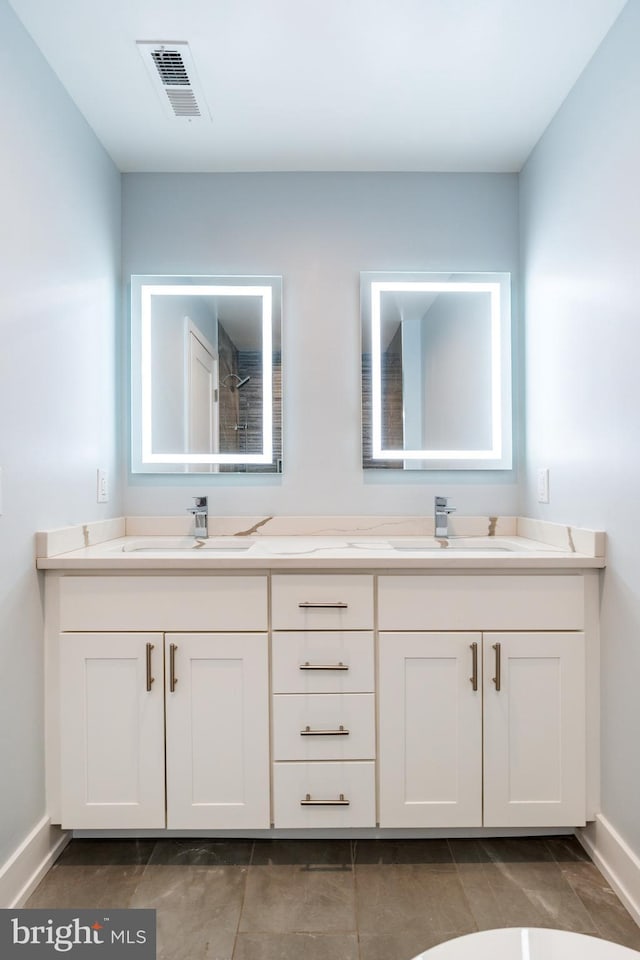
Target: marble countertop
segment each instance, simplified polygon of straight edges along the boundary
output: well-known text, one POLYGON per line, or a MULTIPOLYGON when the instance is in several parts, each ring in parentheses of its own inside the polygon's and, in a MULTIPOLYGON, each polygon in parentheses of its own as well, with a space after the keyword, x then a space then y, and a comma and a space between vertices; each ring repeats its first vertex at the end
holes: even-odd
POLYGON ((417 570, 499 569, 503 570, 596 568, 605 566, 605 534, 523 518, 455 518, 449 539, 434 539, 431 520, 423 518, 210 518, 210 538, 199 544, 185 518, 121 518, 37 534, 37 568, 47 570, 75 571, 234 570, 417 570))

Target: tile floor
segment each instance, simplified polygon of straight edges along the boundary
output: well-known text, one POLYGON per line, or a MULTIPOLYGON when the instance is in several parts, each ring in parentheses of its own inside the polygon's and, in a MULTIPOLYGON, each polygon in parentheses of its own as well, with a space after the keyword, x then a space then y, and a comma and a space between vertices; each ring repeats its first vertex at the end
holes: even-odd
POLYGON ((159 960, 370 960, 407 960, 437 943, 478 930, 509 926, 536 926, 566 929, 615 941, 640 951, 640 930, 574 837, 388 841, 184 840, 73 840, 27 902, 26 907, 106 908, 149 907, 157 909, 157 955, 159 960))

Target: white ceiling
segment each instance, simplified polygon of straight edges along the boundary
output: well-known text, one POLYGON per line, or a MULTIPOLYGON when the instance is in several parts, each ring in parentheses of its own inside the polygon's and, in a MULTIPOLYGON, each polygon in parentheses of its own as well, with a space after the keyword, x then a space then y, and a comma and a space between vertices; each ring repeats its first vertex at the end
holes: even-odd
POLYGON ((13 8, 121 171, 518 171, 624 5, 625 0, 9 0, 13 8), (211 115, 205 120, 168 119, 135 45, 139 40, 188 42, 211 115))

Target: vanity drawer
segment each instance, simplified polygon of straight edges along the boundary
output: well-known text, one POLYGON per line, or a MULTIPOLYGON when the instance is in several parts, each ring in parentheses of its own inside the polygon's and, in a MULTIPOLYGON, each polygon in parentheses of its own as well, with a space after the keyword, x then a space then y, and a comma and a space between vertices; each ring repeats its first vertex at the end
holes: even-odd
POLYGON ((60 623, 62 631, 118 631, 122 630, 193 631, 266 631, 268 627, 268 593, 266 576, 129 576, 70 576, 60 578, 60 623))
POLYGON ((308 828, 374 827, 376 822, 375 805, 375 764, 371 761, 360 762, 330 763, 274 763, 273 789, 274 795, 274 827, 279 828, 308 828))
POLYGON ((312 631, 296 632, 277 632, 273 634, 272 655, 272 684, 274 693, 296 693, 369 692, 374 690, 374 652, 373 633, 369 631, 351 631, 336 630, 329 632, 312 631))
POLYGON ((272 629, 317 629, 373 629, 373 577, 368 575, 341 575, 337 574, 293 575, 278 574, 272 577, 272 629))
POLYGON ((380 630, 396 631, 401 630, 580 630, 584 628, 584 581, 581 575, 487 575, 476 574, 467 576, 432 575, 398 576, 380 576, 378 586, 378 625, 380 630))
POLYGON ((316 760, 375 759, 375 717, 374 694, 323 694, 301 695, 278 695, 273 698, 273 756, 275 760, 316 760))

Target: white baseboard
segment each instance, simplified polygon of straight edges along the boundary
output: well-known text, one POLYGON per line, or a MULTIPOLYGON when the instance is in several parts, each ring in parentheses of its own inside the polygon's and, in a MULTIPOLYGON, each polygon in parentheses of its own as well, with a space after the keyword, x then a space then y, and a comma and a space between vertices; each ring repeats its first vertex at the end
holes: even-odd
POLYGON ((12 908, 22 906, 64 848, 71 838, 71 833, 51 825, 48 817, 44 817, 33 829, 7 861, 0 868, 0 908, 12 908))
POLYGON ((602 815, 598 815, 595 821, 576 831, 576 836, 629 911, 636 923, 640 925, 640 859, 602 815))

